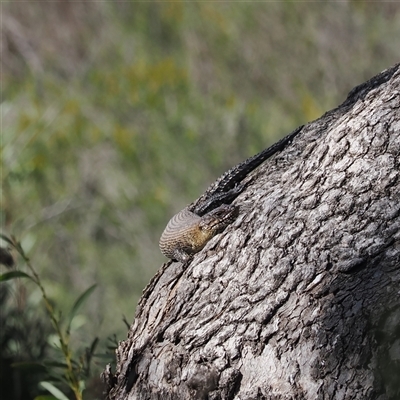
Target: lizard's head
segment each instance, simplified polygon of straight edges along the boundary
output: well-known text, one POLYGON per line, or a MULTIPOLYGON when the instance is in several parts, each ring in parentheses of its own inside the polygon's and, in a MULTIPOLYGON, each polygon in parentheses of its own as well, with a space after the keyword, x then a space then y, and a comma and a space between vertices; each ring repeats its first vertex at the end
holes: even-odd
POLYGON ((199 229, 205 233, 209 233, 211 236, 223 230, 236 219, 239 213, 239 207, 232 205, 225 205, 225 204, 211 211, 207 214, 203 216, 199 224, 199 229))

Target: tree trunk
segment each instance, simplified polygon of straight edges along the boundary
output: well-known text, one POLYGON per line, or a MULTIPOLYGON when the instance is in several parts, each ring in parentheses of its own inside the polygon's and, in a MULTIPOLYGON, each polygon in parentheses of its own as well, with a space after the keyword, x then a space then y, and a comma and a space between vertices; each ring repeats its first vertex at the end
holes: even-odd
POLYGON ((212 239, 190 264, 165 263, 143 293, 127 340, 121 343, 117 351, 117 368, 114 376, 106 372, 109 399, 398 399, 400 395, 400 105, 400 63, 354 89, 343 104, 305 127, 284 150, 270 158, 251 174, 252 184, 234 201, 240 208, 240 216, 225 231, 212 239))

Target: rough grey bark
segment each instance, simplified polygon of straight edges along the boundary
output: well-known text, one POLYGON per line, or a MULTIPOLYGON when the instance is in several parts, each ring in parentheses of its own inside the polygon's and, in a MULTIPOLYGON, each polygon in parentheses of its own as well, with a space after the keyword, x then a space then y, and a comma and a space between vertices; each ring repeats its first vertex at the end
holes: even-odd
POLYGON ((310 124, 281 152, 268 160, 252 174, 253 184, 234 201, 241 207, 240 217, 221 234, 212 239, 189 265, 169 262, 163 266, 145 290, 138 306, 136 316, 126 341, 122 342, 117 351, 117 369, 114 376, 107 374, 111 399, 400 399, 400 209, 400 64, 354 89, 343 104, 310 124))

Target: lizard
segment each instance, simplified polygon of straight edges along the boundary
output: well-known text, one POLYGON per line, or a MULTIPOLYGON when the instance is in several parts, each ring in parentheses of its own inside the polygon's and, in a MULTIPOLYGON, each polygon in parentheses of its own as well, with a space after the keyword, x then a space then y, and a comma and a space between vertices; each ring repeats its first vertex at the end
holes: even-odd
POLYGON ((222 231, 239 216, 239 207, 230 203, 248 186, 243 181, 246 176, 272 155, 281 150, 303 129, 302 125, 291 133, 273 145, 233 167, 225 173, 210 186, 202 196, 179 212, 171 218, 161 236, 159 243, 160 250, 168 258, 184 263, 190 261, 193 255, 203 249, 210 239, 222 231))

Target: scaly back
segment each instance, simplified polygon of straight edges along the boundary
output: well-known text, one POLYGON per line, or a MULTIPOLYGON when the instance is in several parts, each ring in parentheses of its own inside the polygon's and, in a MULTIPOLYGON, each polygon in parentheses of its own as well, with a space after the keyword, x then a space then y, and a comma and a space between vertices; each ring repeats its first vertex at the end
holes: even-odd
POLYGON ((162 253, 167 257, 173 259, 174 257, 174 253, 178 243, 181 246, 193 236, 193 229, 197 229, 201 219, 202 218, 185 208, 174 216, 171 219, 167 225, 159 241, 159 246, 162 253))

